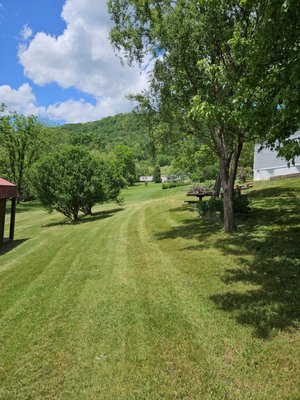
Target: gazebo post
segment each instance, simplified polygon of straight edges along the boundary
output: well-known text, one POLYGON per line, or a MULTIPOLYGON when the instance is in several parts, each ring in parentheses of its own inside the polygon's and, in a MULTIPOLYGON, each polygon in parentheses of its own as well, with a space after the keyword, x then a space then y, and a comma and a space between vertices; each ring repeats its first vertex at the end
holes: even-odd
POLYGON ((14 236, 15 225, 16 205, 16 201, 19 196, 18 190, 16 185, 0 177, 0 245, 3 245, 5 238, 4 236, 5 232, 5 224, 6 204, 7 200, 11 199, 11 212, 10 221, 9 236, 9 240, 13 240, 14 236))
POLYGON ((9 239, 12 240, 14 239, 15 221, 16 209, 16 199, 14 196, 11 200, 11 211, 10 226, 10 230, 9 239))
POLYGON ((6 203, 6 199, 0 199, 0 244, 3 244, 4 240, 4 236, 5 220, 5 215, 6 203))

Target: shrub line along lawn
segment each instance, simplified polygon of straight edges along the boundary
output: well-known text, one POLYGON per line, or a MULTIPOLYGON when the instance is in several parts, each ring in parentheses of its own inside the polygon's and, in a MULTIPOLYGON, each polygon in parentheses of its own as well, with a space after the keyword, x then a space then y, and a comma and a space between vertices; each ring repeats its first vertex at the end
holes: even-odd
POLYGON ((181 187, 162 191, 160 185, 138 186, 125 191, 123 206, 109 204, 96 208, 96 215, 77 224, 61 224, 63 217, 56 213, 50 215, 41 209, 23 210, 17 215, 16 242, 0 249, 0 399, 117 399, 126 400, 137 399, 299 399, 299 313, 300 305, 299 284, 300 180, 287 180, 256 185, 250 193, 252 210, 248 218, 240 219, 238 232, 229 236, 223 234, 220 221, 203 221, 183 203, 186 189, 181 187))

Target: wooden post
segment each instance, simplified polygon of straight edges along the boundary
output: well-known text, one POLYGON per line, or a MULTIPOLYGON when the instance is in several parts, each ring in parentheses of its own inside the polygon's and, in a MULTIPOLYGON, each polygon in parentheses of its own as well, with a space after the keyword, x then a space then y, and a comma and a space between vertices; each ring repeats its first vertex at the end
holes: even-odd
POLYGON ((11 211, 10 226, 10 230, 9 239, 12 240, 14 239, 15 222, 16 208, 16 198, 12 198, 11 203, 11 211))
POLYGON ((0 199, 0 245, 3 244, 4 240, 4 236, 5 220, 5 215, 6 203, 6 199, 0 199))

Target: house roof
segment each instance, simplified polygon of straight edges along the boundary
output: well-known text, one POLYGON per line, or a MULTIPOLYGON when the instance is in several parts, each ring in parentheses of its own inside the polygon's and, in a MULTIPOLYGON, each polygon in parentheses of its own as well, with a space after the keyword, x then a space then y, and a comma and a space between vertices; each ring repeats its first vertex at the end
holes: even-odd
POLYGON ((19 195, 18 190, 16 185, 4 179, 0 178, 0 199, 6 199, 19 197, 19 195))

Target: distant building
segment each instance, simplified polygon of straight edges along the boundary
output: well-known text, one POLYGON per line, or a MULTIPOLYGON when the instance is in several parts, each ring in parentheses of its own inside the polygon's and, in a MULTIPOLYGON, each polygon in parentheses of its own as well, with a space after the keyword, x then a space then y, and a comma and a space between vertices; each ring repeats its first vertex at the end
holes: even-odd
MULTIPOLYGON (((300 157, 295 157, 295 165, 291 165, 289 166, 287 161, 283 158, 278 156, 276 151, 273 151, 267 148, 263 148, 259 153, 260 144, 256 144, 254 154, 254 180, 269 180, 273 178, 284 176, 288 177, 289 176, 300 175, 300 157)), ((300 131, 290 137, 292 138, 300 138, 300 131)))
POLYGON ((168 175, 161 175, 161 179, 162 183, 169 182, 174 180, 172 176, 168 175))
POLYGON ((152 182, 153 180, 153 176, 140 176, 139 179, 140 182, 152 182))

